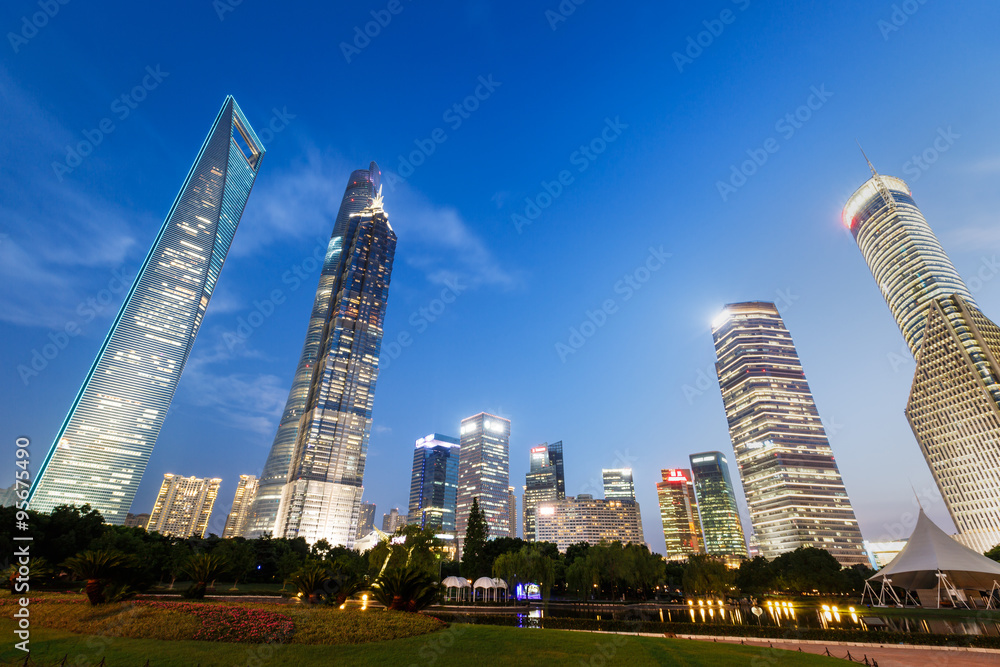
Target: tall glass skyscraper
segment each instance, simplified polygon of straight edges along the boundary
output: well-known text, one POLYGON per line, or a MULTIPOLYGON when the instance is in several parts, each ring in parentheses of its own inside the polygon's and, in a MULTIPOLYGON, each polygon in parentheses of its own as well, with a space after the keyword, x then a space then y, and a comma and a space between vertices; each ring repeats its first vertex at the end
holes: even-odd
MULTIPOLYGON (((330 289, 329 306, 320 336, 295 437, 287 478, 278 507, 275 534, 287 538, 304 537, 310 544, 324 538, 332 545, 353 546, 358 526, 364 474, 386 307, 396 239, 383 207, 380 191, 359 212, 348 215, 342 228, 340 214, 327 257, 336 272, 328 282, 325 268, 319 289, 330 289)), ((377 165, 366 174, 373 187, 378 183, 377 165)), ((365 174, 354 172, 347 187, 350 191, 365 174)), ((314 332, 312 319, 307 334, 306 349, 314 332)), ((284 445, 276 441, 271 454, 278 458, 274 449, 284 445)), ((293 383, 292 395, 299 389, 293 383)))
POLYGON ((380 173, 377 163, 371 162, 368 170, 355 170, 350 176, 327 248, 300 358, 293 378, 290 392, 270 451, 264 466, 252 515, 248 523, 247 537, 256 538, 266 533, 275 534, 281 493, 288 480, 301 418, 306 409, 314 376, 331 320, 335 315, 334 303, 339 298, 347 258, 344 251, 346 245, 352 242, 356 223, 352 225, 352 218, 366 208, 378 193, 380 182, 380 173))
POLYGON ((959 541, 981 553, 1000 543, 1000 343, 1000 328, 982 313, 911 197, 910 190, 902 180, 877 174, 869 162, 873 176, 850 198, 843 212, 844 223, 850 228, 918 364, 905 413, 926 461, 959 532, 959 541))
POLYGON ((563 447, 562 440, 552 443, 546 443, 550 465, 555 466, 557 487, 557 497, 561 500, 566 498, 565 489, 564 458, 563 447))
POLYGON ((705 554, 728 557, 747 557, 747 550, 733 487, 726 458, 721 452, 705 452, 690 455, 691 468, 705 554))
POLYGON ((761 555, 771 559, 803 545, 827 549, 843 566, 868 563, 859 527, 793 342, 773 302, 748 302, 728 305, 713 324, 718 376, 729 428, 754 531, 760 542, 761 555))
POLYGON ((480 413, 462 420, 460 434, 459 478, 457 527, 460 553, 463 544, 473 500, 478 497, 479 508, 484 512, 491 537, 508 536, 510 532, 508 491, 509 485, 509 453, 510 421, 487 413, 480 413))
POLYGON ((972 296, 914 201, 906 183, 897 178, 877 174, 872 166, 873 176, 852 195, 843 211, 843 219, 853 235, 876 282, 913 355, 917 355, 921 342, 928 308, 936 299, 957 294, 974 307, 972 296))
POLYGON ((432 434, 416 440, 412 468, 408 515, 408 522, 441 533, 454 535, 456 531, 459 443, 458 439, 438 434, 432 434))
POLYGON ((145 260, 34 481, 29 496, 31 509, 45 513, 62 504, 88 505, 100 511, 107 523, 122 524, 125 520, 201 324, 265 152, 264 148, 233 98, 227 96, 145 260))
POLYGON ((628 499, 635 500, 635 494, 632 468, 623 468, 621 469, 603 469, 602 474, 605 499, 628 499))
POLYGON ((671 560, 683 560, 689 556, 703 553, 701 530, 699 519, 697 502, 693 486, 691 471, 686 469, 661 469, 662 481, 657 483, 657 493, 666 550, 666 559, 671 560))
POLYGON ((542 444, 530 449, 529 470, 526 476, 522 506, 523 518, 523 539, 530 541, 535 541, 535 509, 539 502, 546 501, 559 500, 558 475, 557 466, 552 464, 548 444, 542 444))

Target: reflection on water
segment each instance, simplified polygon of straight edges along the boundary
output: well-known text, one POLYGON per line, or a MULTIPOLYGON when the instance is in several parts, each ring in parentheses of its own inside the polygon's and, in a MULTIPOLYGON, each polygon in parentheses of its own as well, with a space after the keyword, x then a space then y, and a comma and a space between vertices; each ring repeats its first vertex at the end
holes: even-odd
MULTIPOLYGON (((818 609, 796 609, 794 603, 769 601, 761 604, 759 617, 748 607, 725 605, 715 600, 701 602, 689 601, 687 608, 648 606, 596 611, 553 609, 548 615, 554 617, 605 620, 705 623, 717 625, 756 625, 794 629, 849 629, 882 630, 893 632, 1000 636, 1000 621, 985 619, 928 619, 879 615, 877 610, 847 606, 823 605, 818 609)), ((517 614, 519 627, 534 628, 544 627, 544 611, 539 608, 517 614)))

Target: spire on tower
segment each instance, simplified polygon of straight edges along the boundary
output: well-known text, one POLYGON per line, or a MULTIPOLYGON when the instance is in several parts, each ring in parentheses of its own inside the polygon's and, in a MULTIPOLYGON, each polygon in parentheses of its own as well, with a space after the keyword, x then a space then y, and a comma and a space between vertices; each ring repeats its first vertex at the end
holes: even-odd
POLYGON ((865 153, 859 141, 856 138, 856 142, 864 157, 871 171, 873 176, 878 176, 878 173, 874 166, 865 153))
POLYGON ((887 205, 890 212, 896 211, 896 203, 890 191, 870 160, 865 153, 858 140, 856 138, 856 142, 870 169, 872 174, 872 178, 875 182, 877 188, 883 200, 887 205))

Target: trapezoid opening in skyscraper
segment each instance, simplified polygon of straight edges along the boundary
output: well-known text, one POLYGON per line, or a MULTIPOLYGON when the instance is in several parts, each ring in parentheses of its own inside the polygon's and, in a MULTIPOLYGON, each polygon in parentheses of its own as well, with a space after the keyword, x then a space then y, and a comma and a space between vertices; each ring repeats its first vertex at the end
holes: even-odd
POLYGON ((89 505, 100 512, 108 524, 124 523, 200 327, 266 151, 232 96, 227 97, 162 225, 155 240, 30 489, 29 507, 45 513, 60 505, 89 505))

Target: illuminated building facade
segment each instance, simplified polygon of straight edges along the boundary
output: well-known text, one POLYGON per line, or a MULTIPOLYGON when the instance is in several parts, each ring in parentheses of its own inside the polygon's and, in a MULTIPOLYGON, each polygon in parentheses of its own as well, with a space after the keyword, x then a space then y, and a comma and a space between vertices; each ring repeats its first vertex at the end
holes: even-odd
POLYGON ((635 494, 632 468, 624 468, 620 469, 602 469, 604 493, 606 499, 628 499, 635 500, 635 494))
MULTIPOLYGON (((300 423, 309 406, 311 388, 318 375, 327 375, 330 371, 318 368, 322 356, 328 355, 330 342, 344 333, 331 326, 343 315, 350 315, 350 309, 345 311, 343 298, 351 299, 350 291, 357 288, 348 279, 357 279, 354 252, 364 247, 365 234, 357 235, 360 215, 378 194, 381 174, 376 163, 372 162, 367 170, 355 170, 349 178, 327 247, 301 354, 292 381, 291 389, 261 476, 260 485, 246 537, 255 538, 267 533, 277 535, 278 511, 282 493, 292 471, 292 461, 300 430, 300 423)), ((345 457, 357 457, 359 444, 354 433, 350 452, 344 451, 345 457)), ((337 511, 346 513, 353 500, 344 499, 337 511)), ((341 327, 355 324, 346 319, 338 322, 341 327)), ((381 339, 381 317, 377 326, 377 337, 381 339)), ((394 249, 395 239, 390 230, 391 244, 394 249)), ((389 277, 386 273, 384 280, 387 288, 389 277)), ((379 239, 389 244, 390 238, 379 239)), ((391 251, 388 257, 391 266, 391 251)))
POLYGON ((763 556, 771 559, 804 545, 828 550, 843 566, 867 563, 859 527, 793 342, 773 302, 748 302, 728 305, 713 324, 718 376, 727 420, 753 528, 763 556))
POLYGON ((417 440, 415 444, 408 511, 408 523, 433 530, 439 534, 455 534, 457 500, 459 443, 458 439, 438 434, 431 434, 417 440))
POLYGON ((559 500, 558 473, 557 466, 553 465, 550 457, 550 453, 547 443, 531 448, 530 452, 529 471, 526 476, 523 499, 523 539, 530 541, 535 541, 535 510, 538 502, 559 500))
POLYGON ((710 555, 729 557, 747 557, 747 549, 727 460, 721 452, 704 452, 690 455, 691 469, 694 491, 702 537, 703 551, 710 555))
POLYGON ((959 533, 958 540, 981 553, 1000 542, 1000 328, 982 313, 913 200, 909 188, 902 180, 878 174, 869 162, 873 176, 849 200, 843 212, 844 223, 849 227, 917 363, 906 410, 907 419, 959 533))
POLYGON ((182 538, 196 537, 205 538, 209 520, 222 480, 218 478, 207 479, 169 474, 165 475, 147 525, 147 531, 182 538))
POLYGON ((635 500, 619 499, 594 499, 591 495, 580 494, 575 497, 570 496, 562 500, 540 502, 536 509, 536 541, 556 543, 560 552, 564 552, 572 544, 583 542, 593 545, 618 541, 624 544, 644 544, 643 534, 639 504, 635 500))
MULTIPOLYGON (((356 537, 363 487, 363 481, 390 280, 397 238, 388 221, 380 193, 369 199, 363 210, 349 215, 343 229, 336 229, 329 248, 320 289, 329 287, 331 296, 303 411, 300 418, 287 481, 281 493, 275 534, 287 538, 303 537, 310 544, 325 538, 331 545, 352 546, 356 537), (332 281, 324 281, 328 265, 335 274, 332 281)), ((377 185, 378 171, 374 164, 367 175, 373 187, 377 185)), ((355 171, 348 189, 355 187, 354 179, 361 176, 355 171)), ((307 345, 313 332, 311 319, 307 345)))
POLYGON ((29 494, 30 509, 49 513, 56 505, 88 505, 99 511, 107 523, 122 525, 129 510, 206 311, 259 168, 265 150, 232 97, 227 97, 185 180, 48 453, 42 462, 29 494))
POLYGON ((701 532, 697 504, 691 472, 686 469, 666 469, 661 471, 662 481, 657 483, 657 493, 666 549, 666 559, 671 560, 682 560, 691 555, 704 553, 701 544, 701 532))
POLYGON ((258 478, 253 475, 241 475, 238 484, 233 503, 225 525, 222 537, 225 539, 242 536, 246 527, 246 523, 251 511, 258 487, 258 478))
POLYGON ((508 486, 508 531, 507 536, 513 538, 517 538, 517 506, 516 493, 513 486, 508 486))
POLYGON ((480 413, 462 420, 460 430, 459 481, 457 508, 457 527, 460 553, 467 527, 468 517, 474 499, 478 498, 479 507, 484 512, 491 537, 509 536, 511 530, 508 493, 509 485, 509 451, 510 421, 487 413, 480 413))
POLYGON ((145 530, 150 517, 150 513, 143 513, 137 514, 127 513, 123 526, 128 527, 137 527, 145 530))
POLYGON ((374 522, 376 510, 376 505, 373 503, 362 502, 359 511, 359 525, 356 536, 363 537, 374 530, 374 522))
POLYGON ((400 514, 398 508, 392 508, 389 513, 383 514, 382 531, 391 535, 407 524, 407 516, 400 514))

